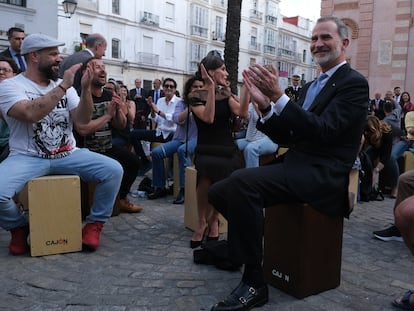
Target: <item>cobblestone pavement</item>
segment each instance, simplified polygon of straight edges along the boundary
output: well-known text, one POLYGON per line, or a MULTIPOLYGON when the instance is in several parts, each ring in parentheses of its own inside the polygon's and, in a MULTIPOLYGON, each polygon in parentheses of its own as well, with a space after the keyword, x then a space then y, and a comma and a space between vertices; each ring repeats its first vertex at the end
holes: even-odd
MULTIPOLYGON (((214 303, 228 294, 239 282, 242 273, 221 271, 211 266, 195 265, 192 261, 192 250, 188 247, 192 232, 184 227, 184 206, 170 204, 174 199, 170 196, 159 200, 132 199, 144 206, 143 212, 138 214, 122 214, 113 218, 104 226, 100 248, 94 253, 81 252, 39 257, 22 256, 14 257, 8 254, 9 232, 0 231, 0 310, 63 310, 67 311, 90 310, 138 311, 153 310, 186 311, 209 310, 214 303)), ((257 310, 267 311, 280 310, 364 310, 393 310, 390 302, 405 291, 414 287, 414 281, 412 277, 413 258, 402 242, 383 242, 373 238, 372 231, 383 228, 393 221, 392 212, 394 200, 386 198, 383 202, 372 202, 357 205, 349 220, 345 220, 341 284, 338 288, 299 300, 270 286, 270 302, 257 310)))

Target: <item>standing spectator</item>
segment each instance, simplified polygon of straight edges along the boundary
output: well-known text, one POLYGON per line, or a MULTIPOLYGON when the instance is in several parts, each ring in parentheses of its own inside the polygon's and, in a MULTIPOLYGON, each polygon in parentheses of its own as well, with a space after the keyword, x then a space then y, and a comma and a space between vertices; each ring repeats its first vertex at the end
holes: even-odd
POLYGON ((369 114, 373 115, 377 115, 379 111, 383 109, 383 101, 381 98, 381 93, 377 92, 378 93, 375 93, 374 97, 375 98, 370 101, 369 110, 369 114))
POLYGON ((10 46, 5 50, 0 53, 1 56, 7 57, 13 59, 19 68, 19 72, 24 72, 27 67, 26 61, 21 53, 21 46, 25 36, 24 30, 20 28, 16 27, 12 27, 7 31, 7 35, 10 46))
POLYGON ((80 124, 76 123, 76 128, 79 134, 84 137, 84 146, 90 150, 102 154, 118 161, 123 166, 123 174, 121 184, 119 190, 119 202, 121 212, 136 213, 142 210, 141 205, 135 205, 128 200, 127 196, 134 181, 135 181, 139 167, 138 159, 128 150, 122 146, 112 144, 112 128, 124 129, 127 123, 127 109, 123 105, 118 94, 107 90, 103 88, 106 82, 106 78, 107 74, 102 59, 91 58, 86 64, 91 63, 93 69, 93 77, 91 87, 93 106, 92 119, 86 124, 80 124))
POLYGON ((152 98, 152 102, 156 104, 157 105, 160 98, 165 96, 164 92, 161 88, 161 85, 162 83, 160 79, 154 79, 153 82, 153 90, 150 91, 149 96, 153 97, 152 98))
MULTIPOLYGON (((62 77, 64 71, 75 64, 80 63, 84 63, 88 60, 93 57, 101 59, 105 54, 107 47, 107 41, 101 34, 95 33, 87 36, 85 40, 86 48, 77 52, 76 52, 64 59, 60 65, 59 76, 62 77)), ((80 81, 82 73, 78 71, 75 76, 74 83, 74 87, 80 95, 80 81)))
POLYGON ((22 190, 25 184, 31 179, 50 174, 77 174, 82 180, 97 182, 92 208, 82 231, 82 241, 85 247, 95 251, 99 245, 100 233, 105 222, 109 219, 122 176, 122 168, 117 161, 85 149, 78 149, 72 132, 74 122, 87 125, 92 114, 92 98, 91 93, 92 65, 88 65, 81 81, 83 91, 80 98, 72 86, 74 75, 81 65, 77 64, 64 71, 63 80, 58 79, 58 66, 62 60, 57 47, 65 44, 43 34, 31 34, 24 40, 20 52, 25 55, 28 71, 0 83, 0 109, 10 129, 10 154, 0 165, 0 226, 11 232, 10 253, 14 255, 25 254, 29 249, 27 239, 29 229, 27 220, 18 208, 12 198, 17 193, 22 190))
MULTIPOLYGON (((156 199, 166 193, 166 191, 164 187, 166 182, 166 175, 165 171, 164 158, 171 157, 176 151, 178 155, 180 191, 173 203, 176 204, 180 204, 184 203, 185 168, 190 161, 189 158, 194 152, 197 142, 197 128, 192 113, 189 112, 188 101, 188 94, 195 90, 203 87, 203 81, 196 78, 197 77, 191 77, 186 83, 184 89, 184 99, 177 102, 173 116, 173 120, 177 125, 174 135, 171 141, 165 143, 151 151, 152 165, 152 172, 154 192, 148 195, 148 199, 156 199)), ((169 84, 165 84, 166 89, 169 84)))
POLYGON ((129 91, 129 95, 130 99, 134 101, 136 106, 136 115, 133 126, 134 129, 146 129, 147 125, 147 118, 150 112, 150 107, 147 103, 146 99, 148 95, 146 90, 141 87, 142 82, 140 78, 135 78, 135 87, 129 91))
POLYGON ((393 92, 394 90, 393 98, 396 104, 400 104, 401 98, 401 88, 399 86, 395 86, 397 87, 394 87, 393 92))
MULTIPOLYGON (((0 163, 8 156, 9 152, 9 128, 7 124, 4 120, 0 110, 0 163)), ((17 64, 15 63, 13 59, 2 56, 0 56, 0 83, 6 79, 14 77, 19 71, 17 64)))
POLYGON ((402 110, 401 117, 401 129, 405 131, 405 115, 409 112, 413 110, 414 110, 414 105, 411 101, 410 94, 407 92, 403 92, 401 95, 400 105, 402 110))
POLYGON ((192 109, 198 129, 197 145, 195 153, 195 167, 197 171, 197 184, 196 188, 198 219, 198 223, 190 242, 190 248, 196 248, 202 244, 207 229, 207 240, 217 240, 219 236, 219 226, 218 222, 219 214, 208 201, 208 192, 212 184, 229 176, 234 170, 242 167, 242 159, 241 154, 234 142, 231 129, 230 120, 232 113, 243 118, 247 117, 247 104, 242 108, 235 96, 230 93, 228 86, 228 74, 223 59, 218 51, 210 51, 200 64, 196 76, 204 80, 204 88, 190 94, 192 109), (211 213, 211 218, 207 218, 211 213))
POLYGON ((268 137, 256 128, 257 123, 261 115, 257 105, 253 102, 249 103, 250 96, 243 86, 242 90, 241 105, 248 105, 248 124, 245 138, 240 138, 235 141, 239 149, 243 152, 246 165, 245 168, 255 167, 259 167, 259 157, 262 155, 271 154, 277 151, 278 145, 275 143, 268 137))
POLYGON ((298 75, 293 75, 292 78, 292 85, 285 89, 285 94, 290 97, 293 102, 297 102, 299 99, 300 93, 302 89, 299 85, 300 80, 300 76, 298 75))
POLYGON ((259 129, 274 141, 290 145, 289 149, 279 163, 255 168, 237 170, 227 178, 213 185, 208 194, 209 201, 228 221, 228 243, 229 258, 233 259, 237 264, 244 263, 243 275, 240 283, 230 295, 212 307, 211 311, 223 311, 248 310, 265 304, 268 300, 268 290, 264 280, 262 265, 263 253, 263 231, 264 225, 263 208, 276 208, 277 203, 298 202, 305 202, 322 213, 335 217, 349 216, 349 198, 348 194, 349 174, 358 151, 369 102, 369 95, 368 83, 364 77, 352 69, 346 62, 345 53, 349 43, 347 26, 337 17, 320 17, 313 30, 310 48, 313 59, 320 66, 322 73, 318 79, 304 86, 301 98, 297 104, 293 103, 279 86, 277 69, 272 65, 270 71, 261 65, 255 65, 243 71, 244 82, 250 93, 253 101, 257 103, 263 116, 258 125, 259 129), (275 103, 273 111, 271 102, 275 103), (317 92, 319 83, 321 88, 317 92))

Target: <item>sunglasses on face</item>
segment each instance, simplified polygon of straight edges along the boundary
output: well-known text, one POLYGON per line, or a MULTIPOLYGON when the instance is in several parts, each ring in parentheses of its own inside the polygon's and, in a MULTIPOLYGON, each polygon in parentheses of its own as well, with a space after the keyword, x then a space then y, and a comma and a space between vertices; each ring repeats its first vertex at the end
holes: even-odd
POLYGON ((170 89, 174 89, 176 87, 173 85, 164 85, 164 88, 170 89))

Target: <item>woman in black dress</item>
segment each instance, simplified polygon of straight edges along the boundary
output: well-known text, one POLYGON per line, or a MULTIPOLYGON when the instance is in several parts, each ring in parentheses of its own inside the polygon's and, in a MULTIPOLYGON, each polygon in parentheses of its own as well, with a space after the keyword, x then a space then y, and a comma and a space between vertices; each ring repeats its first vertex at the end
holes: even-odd
POLYGON ((195 156, 195 167, 197 171, 197 192, 198 226, 195 230, 190 244, 191 248, 199 247, 208 228, 207 240, 216 240, 219 236, 218 219, 219 213, 208 203, 208 190, 212 184, 229 176, 234 170, 242 167, 243 163, 242 156, 234 142, 232 134, 231 119, 233 114, 243 118, 247 117, 247 108, 242 111, 237 97, 231 93, 228 87, 228 73, 220 53, 212 50, 201 62, 196 76, 201 77, 204 81, 204 88, 194 92, 189 95, 198 130, 198 140, 195 156))

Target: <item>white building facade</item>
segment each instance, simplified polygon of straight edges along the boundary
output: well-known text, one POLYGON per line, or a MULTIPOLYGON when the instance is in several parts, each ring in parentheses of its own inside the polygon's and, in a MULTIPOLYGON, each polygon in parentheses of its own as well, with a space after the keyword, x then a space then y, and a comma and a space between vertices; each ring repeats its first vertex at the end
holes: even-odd
MULTIPOLYGON (((67 44, 61 49, 63 58, 82 48, 82 40, 90 33, 101 33, 107 40, 108 46, 104 60, 107 67, 108 77, 123 81, 129 88, 133 87, 135 78, 141 78, 146 88, 151 89, 153 79, 170 77, 176 80, 180 91, 188 76, 194 73, 200 60, 212 49, 224 52, 228 0, 79 0, 75 14, 65 19, 61 0, 0 0, 0 50, 8 46, 6 32, 9 27, 16 26, 23 28, 27 34, 41 32, 56 37, 67 44)), ((309 50, 311 31, 315 22, 299 17, 286 23, 279 9, 279 0, 244 0, 242 6, 238 81, 242 81, 241 71, 254 63, 273 64, 281 71, 281 87, 287 87, 293 74, 299 74, 304 82, 313 79, 316 74, 316 67, 311 58, 309 50)))

